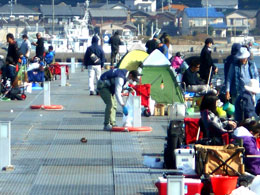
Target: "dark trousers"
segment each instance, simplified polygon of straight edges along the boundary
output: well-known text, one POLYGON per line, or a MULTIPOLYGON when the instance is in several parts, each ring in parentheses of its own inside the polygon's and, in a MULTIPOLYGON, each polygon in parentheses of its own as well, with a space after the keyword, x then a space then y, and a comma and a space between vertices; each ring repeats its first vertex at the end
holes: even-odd
POLYGON ((111 51, 111 66, 114 66, 114 64, 116 60, 116 56, 118 52, 119 51, 111 51))

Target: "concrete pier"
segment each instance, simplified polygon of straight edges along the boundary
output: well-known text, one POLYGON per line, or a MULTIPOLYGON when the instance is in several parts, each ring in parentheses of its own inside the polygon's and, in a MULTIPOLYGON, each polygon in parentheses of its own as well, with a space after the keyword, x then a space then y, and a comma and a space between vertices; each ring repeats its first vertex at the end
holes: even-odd
MULTIPOLYGON (((165 169, 159 169, 149 168, 143 165, 144 156, 163 159, 163 152, 168 121, 166 117, 142 117, 142 126, 152 126, 153 131, 148 133, 134 133, 124 132, 120 133, 103 131, 104 109, 105 104, 99 96, 89 96, 88 85, 88 71, 81 72, 81 68, 76 68, 76 72, 70 75, 69 83, 71 87, 60 87, 60 80, 51 81, 51 103, 54 105, 63 105, 65 109, 61 111, 33 110, 30 109, 30 105, 35 105, 42 104, 42 96, 43 90, 33 91, 30 95, 28 92, 26 101, 0 101, 0 121, 12 121, 11 150, 12 165, 16 168, 11 172, 5 171, 0 171, 0 194, 34 195, 38 194, 43 195, 51 194, 72 195, 92 194, 109 195, 157 194, 157 189, 154 184, 159 176, 161 176, 165 169), (83 143, 79 140, 83 137, 87 138, 87 143, 83 143)), ((119 126, 122 119, 122 112, 119 106, 117 116, 117 122, 119 126)))

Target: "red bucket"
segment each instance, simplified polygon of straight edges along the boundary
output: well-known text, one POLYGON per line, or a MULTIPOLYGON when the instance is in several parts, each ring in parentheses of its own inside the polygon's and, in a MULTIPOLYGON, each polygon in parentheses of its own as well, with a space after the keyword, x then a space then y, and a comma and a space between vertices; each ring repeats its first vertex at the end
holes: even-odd
POLYGON ((214 175, 216 176, 211 176, 211 182, 213 191, 215 195, 224 195, 231 194, 232 191, 236 188, 238 177, 236 176, 228 176, 214 175))

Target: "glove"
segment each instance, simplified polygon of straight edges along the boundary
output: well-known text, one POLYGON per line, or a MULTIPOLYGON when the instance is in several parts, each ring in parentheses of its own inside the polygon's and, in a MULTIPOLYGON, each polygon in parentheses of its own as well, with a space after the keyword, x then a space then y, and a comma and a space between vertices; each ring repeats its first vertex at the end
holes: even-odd
POLYGON ((128 114, 128 108, 125 106, 123 106, 123 113, 126 117, 128 114))

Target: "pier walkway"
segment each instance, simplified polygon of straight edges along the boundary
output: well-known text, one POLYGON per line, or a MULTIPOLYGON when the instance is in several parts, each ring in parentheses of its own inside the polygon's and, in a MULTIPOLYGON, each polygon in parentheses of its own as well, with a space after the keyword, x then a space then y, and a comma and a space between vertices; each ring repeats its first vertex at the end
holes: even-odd
MULTIPOLYGON (((43 104, 43 90, 38 91, 34 91, 30 94, 27 93, 27 99, 24 101, 4 101, 0 102, 0 121, 11 121, 11 163, 16 168, 12 171, 0 171, 0 194, 3 195, 41 195, 50 194, 61 195, 94 194, 111 195, 142 194, 146 195, 151 194, 157 194, 157 190, 154 184, 157 179, 166 170, 149 168, 143 165, 144 156, 158 157, 163 160, 163 151, 166 133, 166 129, 168 122, 166 117, 142 117, 143 126, 151 126, 154 130, 148 133, 122 132, 123 133, 103 131, 104 104, 99 96, 89 96, 88 85, 88 75, 87 71, 81 72, 78 67, 75 74, 70 74, 70 80, 67 80, 72 86, 60 87, 60 80, 51 81, 51 104, 55 105, 59 104, 64 106, 64 110, 59 111, 31 110, 29 105, 43 104), (88 143, 80 143, 81 137, 86 137, 88 143)), ((120 107, 117 117, 118 124, 121 122, 122 116, 120 107)))

